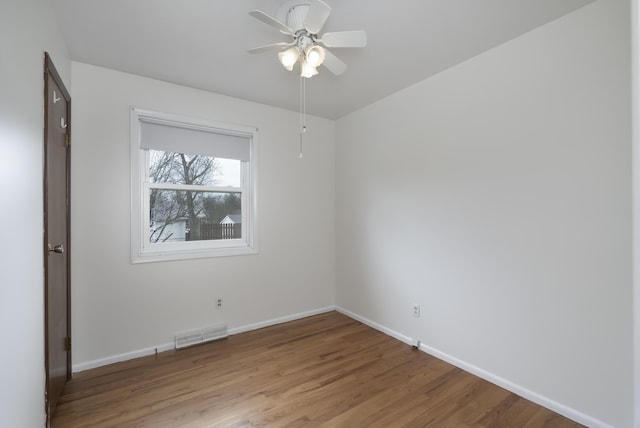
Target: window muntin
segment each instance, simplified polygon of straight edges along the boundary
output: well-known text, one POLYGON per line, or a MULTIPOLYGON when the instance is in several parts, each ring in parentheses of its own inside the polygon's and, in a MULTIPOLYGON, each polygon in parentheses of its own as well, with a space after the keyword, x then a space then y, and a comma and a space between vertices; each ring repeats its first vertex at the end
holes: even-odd
POLYGON ((256 167, 255 163, 256 143, 256 130, 251 128, 232 126, 226 129, 218 124, 208 124, 132 109, 132 178, 132 201, 139 201, 132 209, 132 262, 139 262, 257 253, 255 212, 255 185, 256 167), (214 153, 221 153, 232 158, 216 157, 214 153))

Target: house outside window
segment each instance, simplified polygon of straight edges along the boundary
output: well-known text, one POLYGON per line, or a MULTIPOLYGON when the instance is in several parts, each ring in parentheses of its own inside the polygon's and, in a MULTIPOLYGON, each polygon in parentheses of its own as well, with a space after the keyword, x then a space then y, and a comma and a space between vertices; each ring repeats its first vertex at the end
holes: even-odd
POLYGON ((257 253, 256 207, 257 133, 255 128, 201 121, 160 113, 140 110, 133 108, 131 118, 132 212, 132 263, 249 254, 257 253))

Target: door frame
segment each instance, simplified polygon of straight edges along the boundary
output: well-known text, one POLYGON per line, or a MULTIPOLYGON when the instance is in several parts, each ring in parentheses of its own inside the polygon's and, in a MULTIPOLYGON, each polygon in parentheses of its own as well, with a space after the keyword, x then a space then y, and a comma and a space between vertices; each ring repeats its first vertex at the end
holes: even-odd
MULTIPOLYGON (((66 134, 69 142, 71 134, 71 97, 53 63, 49 54, 44 51, 44 125, 43 148, 43 210, 44 234, 43 238, 44 270, 44 345, 45 351, 44 356, 45 360, 45 407, 47 426, 49 426, 52 415, 49 398, 50 380, 49 353, 49 325, 48 321, 49 311, 48 306, 49 300, 48 283, 49 255, 48 204, 48 165, 47 158, 49 126, 48 122, 50 94, 49 77, 51 77, 61 91, 61 95, 67 103, 66 120, 67 125, 66 134)), ((70 173, 71 161, 69 148, 66 153, 66 221, 67 229, 66 233, 67 247, 66 270, 67 268, 66 294, 67 306, 66 323, 67 337, 71 339, 71 288, 70 269, 71 265, 70 258, 70 218, 70 173)), ((67 368, 66 381, 71 379, 72 371, 71 360, 71 349, 69 345, 66 364, 67 368)))

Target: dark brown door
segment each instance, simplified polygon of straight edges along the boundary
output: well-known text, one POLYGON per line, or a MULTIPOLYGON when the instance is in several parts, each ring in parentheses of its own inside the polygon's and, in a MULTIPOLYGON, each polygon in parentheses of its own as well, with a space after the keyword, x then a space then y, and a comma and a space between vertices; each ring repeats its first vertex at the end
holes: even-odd
POLYGON ((46 391, 45 402, 48 426, 58 400, 66 382, 71 376, 70 329, 70 260, 69 255, 70 163, 69 143, 70 139, 70 97, 61 80, 48 54, 45 54, 45 120, 44 153, 44 258, 45 280, 45 353, 46 391))

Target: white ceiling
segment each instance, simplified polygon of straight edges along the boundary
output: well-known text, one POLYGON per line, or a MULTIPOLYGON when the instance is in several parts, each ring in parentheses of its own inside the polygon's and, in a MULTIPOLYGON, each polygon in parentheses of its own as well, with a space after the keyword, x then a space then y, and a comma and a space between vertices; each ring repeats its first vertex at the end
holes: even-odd
MULTIPOLYGON (((287 40, 287 36, 249 16, 248 12, 257 8, 275 17, 281 4, 288 0, 52 0, 72 59, 78 61, 293 110, 299 109, 299 74, 287 71, 279 64, 275 51, 250 56, 245 50, 261 45, 287 40)), ((335 76, 321 66, 319 75, 307 80, 307 113, 335 119, 400 90, 587 4, 592 0, 324 0, 333 8, 322 32, 362 29, 368 33, 368 47, 361 49, 331 49, 349 67, 343 75, 335 76)))

